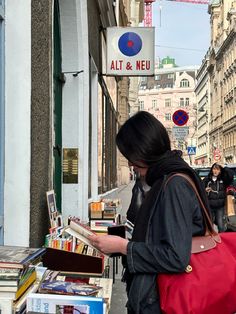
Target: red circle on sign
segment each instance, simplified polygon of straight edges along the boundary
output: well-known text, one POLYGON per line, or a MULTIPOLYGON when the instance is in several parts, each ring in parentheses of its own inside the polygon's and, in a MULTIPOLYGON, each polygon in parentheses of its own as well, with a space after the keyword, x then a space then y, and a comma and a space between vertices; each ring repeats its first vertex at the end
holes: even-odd
POLYGON ((215 155, 214 153, 214 159, 215 161, 219 161, 221 159, 221 155, 216 153, 215 155))
POLYGON ((189 116, 187 112, 183 110, 178 110, 174 112, 172 116, 172 119, 175 124, 179 126, 183 126, 184 125, 188 122, 189 116))

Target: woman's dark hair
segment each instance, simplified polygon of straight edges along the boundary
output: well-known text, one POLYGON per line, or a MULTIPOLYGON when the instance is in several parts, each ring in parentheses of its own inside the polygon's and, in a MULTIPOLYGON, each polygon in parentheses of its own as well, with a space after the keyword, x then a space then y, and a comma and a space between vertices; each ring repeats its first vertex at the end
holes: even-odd
POLYGON ((129 161, 134 163, 139 161, 144 163, 149 166, 156 162, 161 155, 167 151, 171 149, 169 136, 165 128, 162 123, 149 113, 145 111, 139 111, 125 122, 121 127, 116 137, 116 143, 120 151, 129 161))
POLYGON ((217 163, 213 163, 215 164, 212 164, 208 177, 210 178, 208 179, 211 179, 213 175, 213 168, 215 168, 219 170, 220 170, 220 172, 218 176, 218 179, 221 179, 223 175, 223 167, 217 163))

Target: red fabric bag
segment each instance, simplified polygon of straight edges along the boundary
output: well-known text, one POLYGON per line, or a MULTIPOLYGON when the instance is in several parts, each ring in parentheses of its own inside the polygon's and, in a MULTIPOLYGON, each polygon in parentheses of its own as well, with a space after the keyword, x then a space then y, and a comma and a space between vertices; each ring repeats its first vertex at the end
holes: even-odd
MULTIPOLYGON (((199 237, 193 237, 192 248, 192 253, 189 265, 186 269, 186 273, 174 274, 158 274, 157 281, 160 297, 160 301, 162 313, 167 314, 232 314, 236 313, 236 233, 225 233, 217 234, 213 229, 206 227, 207 231, 205 236, 199 237)), ((191 179, 182 174, 174 174, 184 176, 194 189, 204 211, 206 226, 212 223, 205 207, 201 200, 196 188, 191 179)))

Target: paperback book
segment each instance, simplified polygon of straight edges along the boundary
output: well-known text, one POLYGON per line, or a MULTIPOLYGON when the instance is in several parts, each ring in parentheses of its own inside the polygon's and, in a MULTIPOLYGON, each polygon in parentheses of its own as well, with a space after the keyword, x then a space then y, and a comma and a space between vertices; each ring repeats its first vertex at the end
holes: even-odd
POLYGON ((98 297, 80 296, 57 295, 53 294, 47 294, 33 293, 27 296, 27 312, 44 313, 49 313, 54 314, 59 313, 63 313, 64 308, 70 306, 74 310, 82 306, 85 306, 86 311, 83 313, 88 314, 104 314, 106 309, 106 304, 103 299, 98 297))
POLYGON ((39 248, 41 249, 23 247, 13 246, 0 246, 0 267, 3 268, 7 268, 22 269, 27 266, 45 253, 45 248, 39 248))
MULTIPOLYGON (((86 245, 90 246, 91 247, 97 251, 100 252, 101 256, 105 255, 105 254, 101 252, 96 248, 94 247, 88 238, 91 235, 95 234, 88 226, 84 226, 84 225, 78 222, 71 220, 69 225, 70 226, 65 228, 65 232, 78 239, 86 245)), ((87 254, 87 247, 86 247, 85 247, 83 252, 81 253, 83 254, 87 254), (86 248, 86 252, 85 253, 85 248, 86 248)))
POLYGON ((80 282, 73 282, 65 281, 53 280, 55 281, 46 282, 42 282, 40 286, 39 291, 41 293, 48 293, 68 295, 78 295, 91 296, 91 295, 95 296, 101 288, 98 286, 90 284, 88 284, 80 282))

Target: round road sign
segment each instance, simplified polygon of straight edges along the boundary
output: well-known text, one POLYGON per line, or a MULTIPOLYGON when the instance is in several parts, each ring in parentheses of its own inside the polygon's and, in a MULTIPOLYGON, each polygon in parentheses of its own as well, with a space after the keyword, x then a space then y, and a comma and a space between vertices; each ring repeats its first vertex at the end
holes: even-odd
POLYGON ((214 156, 214 160, 217 161, 221 160, 221 155, 217 153, 215 153, 214 156))
POLYGON ((189 116, 187 112, 183 110, 178 110, 174 112, 172 116, 172 119, 175 124, 179 126, 183 126, 184 125, 188 122, 189 116))

